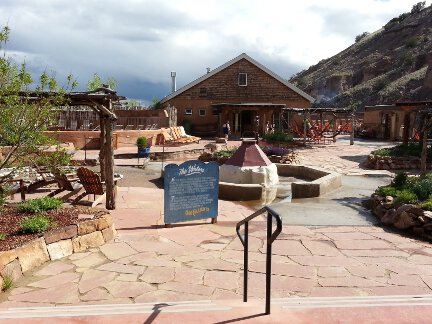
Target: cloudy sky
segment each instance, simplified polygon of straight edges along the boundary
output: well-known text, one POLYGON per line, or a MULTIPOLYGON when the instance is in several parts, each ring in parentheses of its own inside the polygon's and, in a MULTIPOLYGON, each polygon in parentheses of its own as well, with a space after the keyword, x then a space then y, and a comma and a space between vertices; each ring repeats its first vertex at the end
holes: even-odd
POLYGON ((213 69, 242 53, 246 53, 287 80, 291 75, 339 52, 353 43, 355 36, 365 31, 372 32, 380 28, 390 19, 410 10, 419 0, 309 0, 296 1, 278 0, 125 0, 0 0, 0 26, 8 25, 11 29, 11 39, 6 48, 8 55, 20 62, 24 61, 35 75, 45 70, 54 73, 60 81, 71 72, 77 79, 81 90, 85 90, 88 81, 96 72, 104 78, 111 77, 117 80, 119 94, 148 103, 154 98, 160 99, 169 94, 171 87, 170 71, 177 71, 177 87, 182 86, 205 74, 207 66, 213 69))

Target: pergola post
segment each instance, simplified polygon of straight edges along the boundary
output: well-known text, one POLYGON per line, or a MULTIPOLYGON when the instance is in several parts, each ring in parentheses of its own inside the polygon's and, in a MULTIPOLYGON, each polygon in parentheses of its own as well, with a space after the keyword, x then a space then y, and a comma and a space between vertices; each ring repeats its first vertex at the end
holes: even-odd
MULTIPOLYGON (((106 207, 109 211, 115 209, 115 196, 114 173, 114 154, 113 143, 112 139, 115 120, 111 117, 109 118, 105 118, 105 172, 106 194, 106 207)), ((111 99, 108 99, 108 110, 112 112, 112 103, 111 99)))
POLYGON ((354 143, 354 127, 355 119, 355 115, 354 111, 352 111, 351 116, 351 124, 350 141, 350 145, 353 145, 354 143))
POLYGON ((100 141, 100 145, 99 160, 100 164, 101 180, 105 182, 105 122, 106 116, 101 113, 99 113, 100 125, 100 138, 99 136, 100 141))

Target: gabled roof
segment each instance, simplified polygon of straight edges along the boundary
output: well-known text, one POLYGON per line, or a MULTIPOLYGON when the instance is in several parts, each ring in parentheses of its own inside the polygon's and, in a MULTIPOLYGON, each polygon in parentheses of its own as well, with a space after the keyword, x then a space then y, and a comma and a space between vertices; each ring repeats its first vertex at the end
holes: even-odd
POLYGON ((314 98, 298 88, 278 75, 244 53, 231 60, 222 65, 208 73, 193 81, 162 99, 161 104, 179 95, 205 80, 206 80, 219 72, 236 63, 243 59, 244 59, 251 63, 271 76, 310 102, 314 102, 315 100, 314 98))

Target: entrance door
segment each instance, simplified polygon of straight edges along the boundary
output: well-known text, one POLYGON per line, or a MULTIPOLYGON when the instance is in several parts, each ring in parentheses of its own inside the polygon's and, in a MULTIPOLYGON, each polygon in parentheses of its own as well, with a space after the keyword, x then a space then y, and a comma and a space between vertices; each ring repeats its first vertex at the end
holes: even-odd
POLYGON ((253 116, 252 111, 246 110, 241 112, 240 117, 240 130, 241 136, 245 137, 246 136, 253 136, 253 130, 254 132, 253 125, 253 116))

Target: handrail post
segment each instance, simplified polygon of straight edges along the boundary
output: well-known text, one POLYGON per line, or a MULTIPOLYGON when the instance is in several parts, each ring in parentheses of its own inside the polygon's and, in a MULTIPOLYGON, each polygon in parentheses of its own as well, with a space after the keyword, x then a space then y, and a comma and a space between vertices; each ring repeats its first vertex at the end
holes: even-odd
POLYGON ((267 246, 266 257, 266 299, 265 314, 270 314, 270 309, 271 289, 271 270, 272 248, 272 243, 270 240, 270 238, 272 234, 272 216, 270 212, 268 212, 267 215, 267 238, 266 242, 267 246))
POLYGON ((248 237, 249 239, 248 232, 248 222, 247 222, 243 225, 245 225, 244 234, 244 271, 243 296, 243 301, 247 303, 248 293, 248 237))

